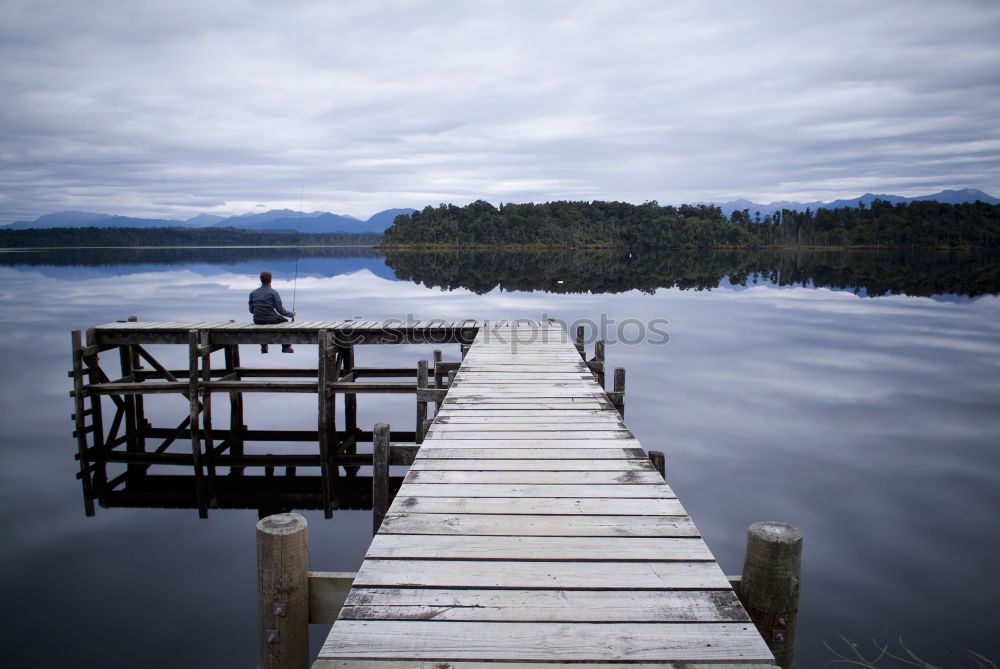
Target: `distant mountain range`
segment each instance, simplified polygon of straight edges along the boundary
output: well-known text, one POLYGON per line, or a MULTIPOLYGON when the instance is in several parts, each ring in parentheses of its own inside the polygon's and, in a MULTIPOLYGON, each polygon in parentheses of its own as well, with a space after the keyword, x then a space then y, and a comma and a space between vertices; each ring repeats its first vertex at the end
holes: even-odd
POLYGON ((380 211, 366 220, 361 220, 354 217, 326 212, 298 212, 286 209, 228 217, 206 214, 200 214, 186 220, 154 219, 120 216, 101 213, 70 211, 43 215, 33 221, 20 221, 0 227, 7 230, 49 228, 115 227, 130 228, 179 227, 195 228, 226 227, 255 230, 296 230, 306 233, 382 233, 399 214, 411 214, 415 209, 401 208, 380 211))
POLYGON ((933 194, 909 198, 895 195, 866 193, 856 198, 824 202, 816 201, 803 203, 799 202, 781 201, 764 204, 742 199, 726 202, 713 202, 709 203, 720 207, 727 218, 734 211, 748 210, 752 217, 758 210, 762 217, 784 209, 803 211, 807 208, 814 210, 850 207, 858 207, 861 202, 867 207, 875 200, 882 200, 893 204, 917 201, 935 201, 951 204, 969 203, 979 201, 990 204, 1000 204, 1000 199, 993 197, 982 191, 974 189, 964 189, 960 190, 946 190, 933 194))
MULTIPOLYGON (((413 213, 413 208, 394 208, 378 212, 364 221, 351 216, 317 211, 306 213, 285 209, 227 217, 203 213, 185 220, 137 218, 100 213, 69 211, 43 215, 33 221, 20 221, 4 226, 0 226, 0 230, 8 229, 102 227, 148 228, 157 227, 230 227, 255 230, 296 230, 306 233, 381 233, 392 224, 397 215, 413 213)), ((747 209, 753 217, 758 210, 762 217, 783 209, 803 211, 810 209, 858 207, 860 202, 868 206, 877 198, 894 204, 926 200, 952 204, 968 203, 977 201, 997 205, 1000 200, 976 189, 946 190, 933 194, 910 198, 895 195, 867 193, 856 198, 826 202, 800 202, 782 201, 765 204, 742 199, 722 203, 716 202, 706 203, 719 206, 728 218, 734 211, 747 209)))

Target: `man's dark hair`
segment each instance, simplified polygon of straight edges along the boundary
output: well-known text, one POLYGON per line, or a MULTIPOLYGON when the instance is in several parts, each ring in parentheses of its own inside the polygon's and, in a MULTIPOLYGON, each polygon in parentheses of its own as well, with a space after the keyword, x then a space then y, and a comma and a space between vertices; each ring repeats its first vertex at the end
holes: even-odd
POLYGON ((260 280, 263 285, 270 285, 272 280, 272 276, 271 272, 267 271, 262 271, 260 275, 260 280))

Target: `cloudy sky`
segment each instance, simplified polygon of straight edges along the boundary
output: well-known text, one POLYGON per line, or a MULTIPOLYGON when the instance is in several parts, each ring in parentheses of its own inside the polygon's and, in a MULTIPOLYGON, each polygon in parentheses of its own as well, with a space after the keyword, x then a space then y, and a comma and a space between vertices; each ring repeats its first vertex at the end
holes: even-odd
POLYGON ((831 199, 875 192, 917 195, 970 186, 1000 196, 1000 6, 996 0, 765 0, 758 2, 699 0, 391 0, 287 2, 226 0, 0 0, 0 224, 67 209, 182 219, 203 212, 234 214, 280 207, 318 209, 364 217, 384 208, 455 202, 613 199, 673 203, 748 198, 758 201, 831 199))

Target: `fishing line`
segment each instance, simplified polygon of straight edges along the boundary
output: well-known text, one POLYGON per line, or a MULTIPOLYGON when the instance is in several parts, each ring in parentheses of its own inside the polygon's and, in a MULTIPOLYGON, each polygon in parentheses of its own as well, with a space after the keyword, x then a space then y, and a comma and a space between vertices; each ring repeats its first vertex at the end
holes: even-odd
MULTIPOLYGON (((296 255, 294 276, 293 285, 293 291, 292 310, 294 313, 295 309, 297 287, 298 268, 300 253, 300 244, 301 240, 297 238, 296 241, 296 255)), ((298 218, 296 227, 297 237, 300 235, 300 231, 303 205, 304 195, 304 181, 301 186, 300 197, 300 207, 298 213, 298 218)))

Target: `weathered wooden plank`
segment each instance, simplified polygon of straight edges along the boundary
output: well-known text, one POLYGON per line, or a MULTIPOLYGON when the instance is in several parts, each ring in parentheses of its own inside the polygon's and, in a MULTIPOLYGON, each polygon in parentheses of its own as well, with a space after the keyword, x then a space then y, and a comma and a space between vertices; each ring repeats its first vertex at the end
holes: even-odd
POLYGON ((436 437, 445 436, 451 439, 472 440, 502 440, 506 439, 539 440, 553 439, 558 440, 605 440, 609 441, 632 439, 633 435, 629 430, 565 430, 556 428, 551 430, 489 430, 477 427, 473 430, 438 430, 436 424, 428 435, 436 437))
POLYGON ((544 411, 582 409, 597 410, 607 410, 613 408, 611 402, 606 398, 587 399, 567 398, 549 398, 543 401, 533 400, 494 398, 487 401, 471 398, 448 397, 444 400, 442 411, 466 410, 470 409, 499 411, 544 410, 544 411))
POLYGON ((564 497, 579 498, 598 497, 621 498, 671 498, 675 495, 664 485, 619 484, 615 485, 531 484, 463 484, 460 492, 457 485, 445 484, 424 484, 405 484, 398 494, 417 497, 452 497, 458 495, 469 497, 564 497))
POLYGON ((437 448, 437 441, 430 441, 422 445, 415 461, 451 459, 488 459, 494 462, 500 459, 533 459, 554 462, 560 460, 633 460, 647 457, 644 450, 638 447, 632 448, 590 448, 579 451, 562 448, 501 448, 497 447, 486 449, 482 448, 454 447, 437 448))
POLYGON ((772 656, 751 623, 607 623, 601 626, 598 644, 593 626, 586 623, 521 623, 341 620, 332 629, 319 657, 489 659, 540 661, 549 660, 584 660, 609 661, 627 658, 633 661, 663 661, 769 660, 772 656))
POLYGON ((489 452, 483 451, 484 457, 459 459, 455 458, 432 458, 426 457, 415 459, 410 472, 451 471, 518 471, 557 472, 591 472, 595 471, 614 472, 651 472, 656 471, 648 458, 638 459, 564 459, 548 458, 526 459, 485 459, 489 452))
POLYGON ((474 350, 467 354, 465 361, 470 364, 501 365, 535 365, 541 363, 578 365, 584 363, 577 355, 574 359, 573 354, 557 352, 534 351, 522 346, 513 351, 498 349, 494 351, 480 351, 474 350))
POLYGON ((461 367, 464 376, 471 378, 492 378, 498 376, 514 379, 523 378, 535 378, 539 375, 547 377, 566 377, 572 379, 585 379, 584 365, 576 365, 554 364, 540 368, 536 365, 500 365, 495 368, 487 366, 479 369, 475 362, 471 362, 466 361, 461 367))
POLYGON ((749 618, 732 591, 620 590, 526 590, 366 588, 356 588, 350 593, 341 614, 343 619, 355 619, 536 622, 749 622, 749 618))
POLYGON ((650 590, 677 589, 730 590, 729 582, 716 563, 708 561, 678 562, 592 562, 421 560, 386 560, 374 558, 364 561, 354 581, 354 586, 429 587, 465 587, 498 588, 595 589, 596 584, 602 589, 619 590, 623 589, 650 590))
POLYGON ((598 399, 607 396, 605 392, 595 387, 591 389, 566 388, 552 387, 533 390, 522 387, 517 388, 495 387, 497 388, 471 387, 466 388, 456 384, 450 389, 448 395, 456 400, 463 398, 473 398, 478 402, 487 402, 502 398, 507 400, 518 399, 522 401, 538 399, 543 400, 547 398, 571 398, 575 401, 582 399, 598 399))
POLYGON ((428 471, 411 469, 404 480, 405 484, 570 484, 578 485, 643 484, 656 486, 664 484, 658 472, 646 470, 634 471, 539 471, 529 470, 499 471, 495 470, 453 471, 428 471))
POLYGON ((589 417, 595 417, 607 420, 621 420, 613 416, 608 416, 605 409, 600 408, 596 405, 592 408, 578 407, 573 405, 552 407, 547 409, 483 409, 474 404, 452 404, 441 409, 438 414, 438 418, 450 418, 449 422, 457 422, 462 419, 479 417, 486 418, 503 419, 495 422, 512 419, 516 422, 524 418, 541 418, 559 420, 567 418, 582 419, 589 417))
MULTIPOLYGON (((687 513, 677 498, 648 499, 618 498, 475 498, 455 497, 413 497, 398 495, 389 512, 395 513, 433 514, 437 513, 452 514, 548 515, 559 516, 579 515, 594 516, 602 515, 615 516, 683 516, 687 513)), ((626 523, 638 531, 643 531, 631 525, 635 519, 629 518, 626 523)))
POLYGON ((554 372, 522 370, 516 372, 472 372, 464 370, 460 381, 464 383, 472 383, 537 384, 551 382, 580 383, 588 380, 584 372, 576 373, 554 372))
POLYGON ((614 431, 619 432, 628 430, 621 421, 605 420, 576 421, 574 420, 550 421, 540 418, 525 418, 522 422, 509 420, 498 422, 491 421, 487 422, 466 420, 457 422, 451 422, 446 415, 442 421, 435 421, 434 430, 437 434, 446 435, 452 432, 480 432, 485 433, 506 432, 541 431, 547 432, 584 431, 614 431))
POLYGON ((488 416, 474 415, 470 412, 450 411, 438 415, 435 421, 438 427, 449 425, 536 425, 534 426, 577 424, 611 425, 624 427, 624 423, 619 416, 603 412, 595 413, 584 411, 546 416, 544 415, 527 416, 520 413, 488 416))
POLYGON ((598 561, 709 561, 714 559, 706 544, 698 537, 550 536, 523 535, 519 536, 493 535, 397 534, 381 533, 375 537, 365 558, 426 559, 548 560, 581 562, 598 561))
MULTIPOLYGON (((317 658, 311 669, 504 669, 516 667, 522 669, 622 669, 623 663, 549 661, 545 662, 499 661, 468 661, 376 660, 356 659, 340 660, 328 658, 317 658)), ((746 661, 738 664, 713 662, 709 664, 682 662, 657 662, 653 663, 631 662, 627 664, 627 669, 758 669, 762 667, 773 667, 775 663, 768 661, 746 661)))
POLYGON ((574 515, 562 516, 518 514, 477 514, 468 513, 450 514, 441 513, 431 514, 416 513, 402 505, 393 505, 383 522, 383 534, 499 536, 510 538, 533 536, 553 537, 566 536, 607 537, 699 537, 698 530, 688 516, 623 516, 602 515, 596 516, 574 515))
POLYGON ((574 449, 578 450, 616 448, 641 448, 639 442, 631 437, 626 437, 611 439, 565 439, 562 434, 552 438, 531 438, 526 436, 522 438, 499 438, 495 437, 471 440, 454 436, 445 437, 438 437, 425 441, 425 447, 437 449, 448 449, 453 448, 466 449, 470 448, 481 449, 493 448, 502 449, 516 449, 520 448, 557 450, 562 449, 574 449))

